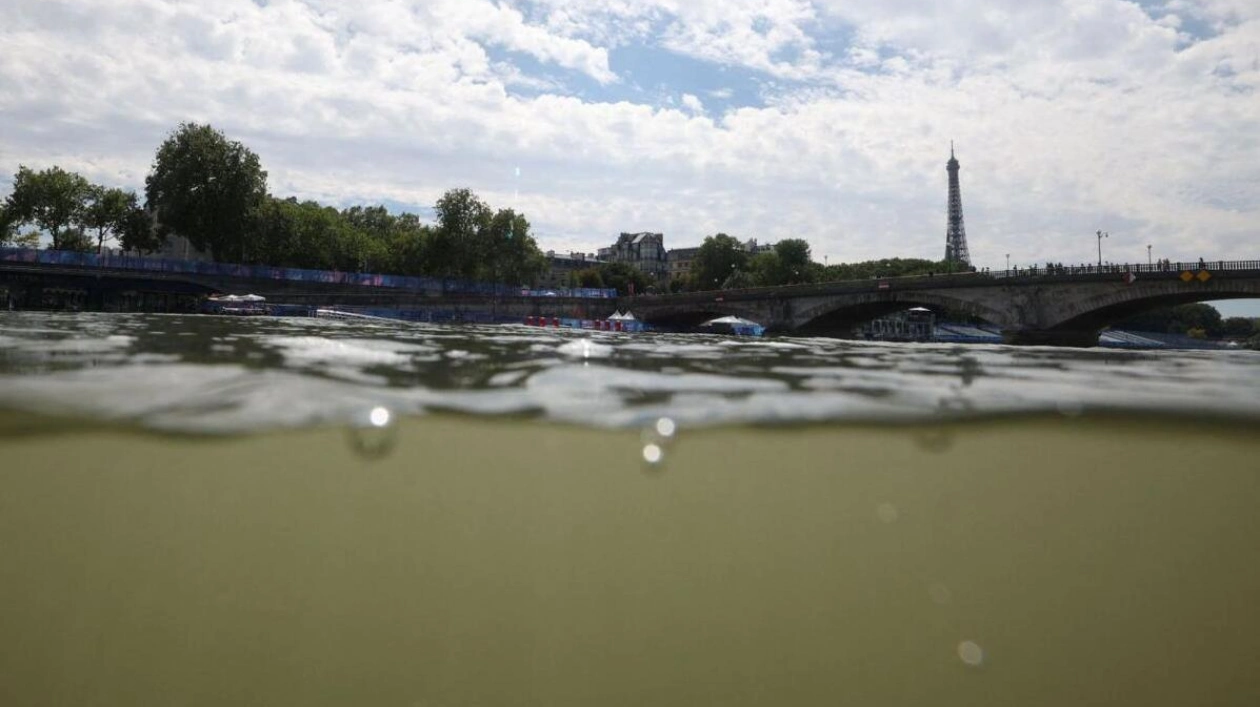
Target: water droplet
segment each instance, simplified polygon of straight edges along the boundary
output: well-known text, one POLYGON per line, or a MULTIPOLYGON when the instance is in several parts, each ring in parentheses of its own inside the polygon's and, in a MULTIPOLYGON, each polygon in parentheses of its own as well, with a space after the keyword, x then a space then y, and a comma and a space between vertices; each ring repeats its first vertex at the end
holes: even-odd
POLYGON ((655 429, 658 435, 664 439, 672 439, 676 432, 676 423, 670 417, 662 417, 655 422, 655 429))
POLYGON ((389 410, 379 406, 372 409, 369 414, 369 421, 372 426, 377 427, 384 427, 389 424, 391 418, 391 414, 389 410))
POLYGON ((393 424, 394 416, 390 410, 382 406, 377 406, 368 411, 360 418, 356 420, 349 432, 351 446, 357 454, 368 459, 378 459, 387 456, 393 449, 396 443, 396 430, 393 424))
POLYGON ((660 445, 653 443, 649 443, 644 446, 642 450, 642 457, 647 464, 654 466, 658 465, 663 461, 664 453, 660 445))
POLYGON ((899 513, 896 507, 889 503, 883 503, 876 507, 876 515, 882 522, 890 524, 897 521, 899 513))
POLYGON ((982 665, 984 660, 984 654, 982 648, 976 643, 969 640, 965 640, 960 643, 957 648, 957 652, 960 659, 967 665, 973 667, 978 667, 982 665))

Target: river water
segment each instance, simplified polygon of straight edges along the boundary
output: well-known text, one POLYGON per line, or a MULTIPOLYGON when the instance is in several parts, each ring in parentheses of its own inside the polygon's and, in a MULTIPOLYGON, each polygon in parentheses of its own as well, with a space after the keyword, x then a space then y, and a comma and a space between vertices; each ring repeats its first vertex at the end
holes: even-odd
POLYGON ((1260 512, 1260 355, 1250 352, 1143 352, 575 332, 513 326, 449 327, 394 322, 155 315, 0 313, 0 677, 0 704, 740 705, 745 704, 1254 704, 1260 701, 1260 512))

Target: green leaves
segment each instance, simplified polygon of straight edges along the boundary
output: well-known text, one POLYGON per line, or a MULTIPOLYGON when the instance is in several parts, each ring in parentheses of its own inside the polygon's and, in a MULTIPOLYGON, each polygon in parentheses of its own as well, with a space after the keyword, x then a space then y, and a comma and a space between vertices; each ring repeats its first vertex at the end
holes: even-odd
POLYGON ((220 132, 207 125, 184 123, 170 135, 158 149, 151 172, 146 179, 146 201, 155 213, 162 232, 172 231, 186 237, 196 249, 210 252, 217 261, 251 262, 247 255, 253 251, 247 244, 254 236, 254 211, 261 206, 266 196, 266 173, 261 169, 257 155, 238 142, 230 141, 220 132))
POLYGON ((79 239, 68 234, 67 230, 80 223, 92 187, 84 177, 55 166, 38 172, 21 165, 15 176, 13 190, 4 204, 5 218, 13 225, 32 222, 52 236, 52 247, 57 250, 70 245, 80 245, 79 239))
POLYGON ((701 290, 718 289, 738 270, 748 270, 749 255, 738 240, 726 234, 719 233, 704 240, 692 262, 692 273, 697 288, 701 290))

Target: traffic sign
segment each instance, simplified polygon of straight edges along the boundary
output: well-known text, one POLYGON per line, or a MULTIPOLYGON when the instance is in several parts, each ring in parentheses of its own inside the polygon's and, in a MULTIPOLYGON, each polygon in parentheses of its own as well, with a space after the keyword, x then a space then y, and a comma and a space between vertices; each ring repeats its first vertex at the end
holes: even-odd
POLYGON ((1205 282, 1209 280, 1212 276, 1210 272, 1206 270, 1200 270, 1197 275, 1197 279, 1201 282, 1205 282))
POLYGON ((1188 283, 1192 281, 1195 276, 1193 272, 1187 271, 1183 271, 1179 276, 1182 281, 1188 283))

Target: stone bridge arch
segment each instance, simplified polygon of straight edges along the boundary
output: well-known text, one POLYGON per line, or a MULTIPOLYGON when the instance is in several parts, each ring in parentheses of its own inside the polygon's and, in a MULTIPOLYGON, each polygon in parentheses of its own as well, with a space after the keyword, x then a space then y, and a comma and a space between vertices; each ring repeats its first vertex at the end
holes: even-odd
POLYGON ((660 305, 647 305, 631 306, 630 310, 644 323, 667 329, 692 329, 706 321, 725 316, 736 316, 768 326, 765 308, 759 306, 754 302, 745 303, 718 301, 707 301, 660 305))
POLYGON ((1139 281, 1130 286, 1098 293, 1076 299, 1054 312, 1052 317, 1042 323, 1046 331, 1077 331, 1097 333, 1108 326, 1145 311, 1161 307, 1224 299, 1260 298, 1260 281, 1220 279, 1203 283, 1195 282, 1188 285, 1178 280, 1164 280, 1145 283, 1139 281))
POLYGON ((915 307, 924 307, 937 311, 946 310, 968 314, 1005 329, 1012 325, 1012 318, 1008 312, 991 307, 967 288, 954 291, 928 291, 916 290, 866 293, 829 297, 797 308, 793 315, 792 330, 802 333, 846 333, 854 327, 876 318, 915 307))

